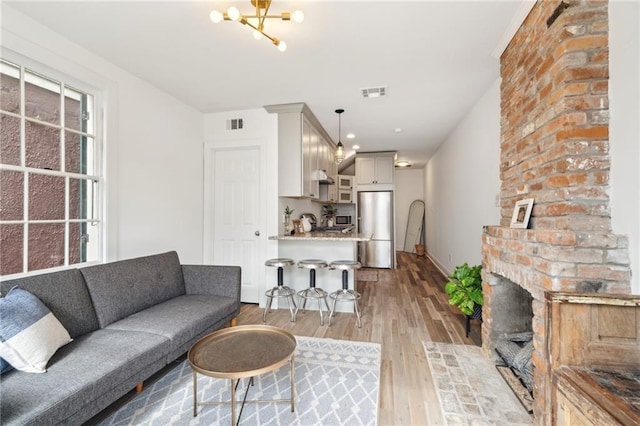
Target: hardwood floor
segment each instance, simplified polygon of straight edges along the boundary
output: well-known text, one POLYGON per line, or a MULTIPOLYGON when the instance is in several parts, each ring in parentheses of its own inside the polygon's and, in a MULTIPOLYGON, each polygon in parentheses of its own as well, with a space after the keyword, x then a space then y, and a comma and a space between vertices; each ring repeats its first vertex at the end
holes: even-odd
MULTIPOLYGON (((444 425, 422 343, 428 341, 461 344, 480 345, 480 324, 474 320, 469 338, 465 337, 465 317, 457 308, 449 306, 443 288, 447 280, 427 257, 398 251, 398 268, 394 270, 368 270, 360 275, 377 275, 377 281, 357 281, 357 289, 361 294, 362 328, 357 328, 354 314, 336 313, 331 326, 320 326, 318 311, 299 312, 296 323, 291 323, 288 309, 274 310, 267 315, 267 324, 283 328, 295 335, 381 343, 382 347, 380 402, 378 417, 379 425, 444 425)), ((261 324, 263 311, 256 305, 244 304, 236 324, 261 324)))

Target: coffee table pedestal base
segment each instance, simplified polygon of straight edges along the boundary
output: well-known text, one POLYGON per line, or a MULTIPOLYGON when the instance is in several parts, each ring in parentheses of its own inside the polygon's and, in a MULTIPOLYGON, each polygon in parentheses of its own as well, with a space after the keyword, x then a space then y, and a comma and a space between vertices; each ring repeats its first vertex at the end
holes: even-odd
POLYGON ((249 382, 247 385, 237 421, 236 420, 236 393, 240 378, 231 378, 230 381, 231 397, 230 401, 214 402, 197 402, 197 372, 193 370, 193 416, 196 417, 198 413, 197 406, 216 405, 223 405, 227 404, 231 405, 231 426, 237 426, 239 423, 241 414, 245 403, 270 403, 274 402, 278 403, 283 402, 289 402, 291 405, 291 412, 295 412, 295 371, 294 358, 292 354, 290 361, 290 399, 256 400, 246 400, 249 389, 249 387, 253 385, 254 377, 250 377, 249 382))

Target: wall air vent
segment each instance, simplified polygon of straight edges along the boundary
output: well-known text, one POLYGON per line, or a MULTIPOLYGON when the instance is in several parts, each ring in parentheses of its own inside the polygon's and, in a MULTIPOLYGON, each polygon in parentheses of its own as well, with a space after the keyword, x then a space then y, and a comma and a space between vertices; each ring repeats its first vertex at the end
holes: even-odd
POLYGON ((239 130, 244 128, 243 118, 238 118, 236 119, 231 119, 227 120, 226 125, 226 129, 229 130, 239 130))
POLYGON ((361 89, 362 96, 365 98, 375 98, 382 97, 386 96, 388 88, 386 86, 383 86, 379 87, 365 88, 361 89))

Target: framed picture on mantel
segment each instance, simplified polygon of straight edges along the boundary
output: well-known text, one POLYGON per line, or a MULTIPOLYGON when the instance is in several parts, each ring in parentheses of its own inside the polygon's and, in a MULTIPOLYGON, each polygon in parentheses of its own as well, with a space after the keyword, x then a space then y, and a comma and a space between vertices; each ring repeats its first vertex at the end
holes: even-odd
POLYGON ((293 222, 294 232, 295 235, 303 235, 305 234, 303 226, 301 220, 297 219, 293 219, 292 222, 293 222))
POLYGON ((524 199, 516 202, 513 213, 510 225, 511 228, 528 228, 529 221, 534 201, 533 197, 528 199, 524 199))

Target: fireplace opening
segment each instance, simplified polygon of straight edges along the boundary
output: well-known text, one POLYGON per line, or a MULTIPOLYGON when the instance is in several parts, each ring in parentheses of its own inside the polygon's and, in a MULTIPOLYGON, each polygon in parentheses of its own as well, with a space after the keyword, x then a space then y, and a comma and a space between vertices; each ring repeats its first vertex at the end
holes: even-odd
POLYGON ((533 332, 524 332, 522 333, 513 333, 507 334, 496 342, 496 347, 495 349, 504 365, 510 368, 515 375, 526 388, 531 395, 533 391, 533 363, 532 359, 533 353, 533 332))
POLYGON ((493 355, 494 363, 507 383, 528 411, 532 412, 534 379, 533 354, 534 350, 532 321, 533 317, 533 297, 528 291, 508 279, 494 274, 492 278, 491 306, 490 314, 491 331, 489 335, 493 355))

